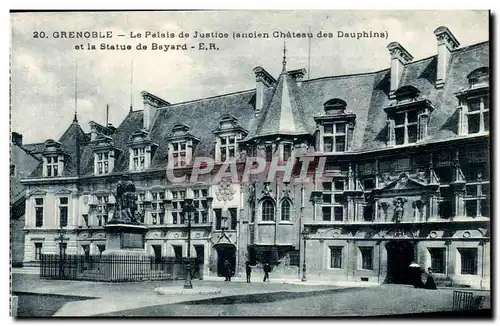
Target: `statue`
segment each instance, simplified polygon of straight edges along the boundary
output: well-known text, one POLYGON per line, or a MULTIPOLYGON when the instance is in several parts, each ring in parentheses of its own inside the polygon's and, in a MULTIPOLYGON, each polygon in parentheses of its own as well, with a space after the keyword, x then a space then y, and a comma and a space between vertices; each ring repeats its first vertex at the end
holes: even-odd
POLYGON ((116 224, 120 223, 127 224, 139 224, 139 218, 140 212, 136 212, 136 205, 137 197, 135 185, 132 181, 119 181, 117 186, 116 195, 116 201, 117 209, 116 209, 112 220, 107 224, 116 224))
POLYGON ((404 204, 406 201, 406 199, 402 198, 398 198, 394 200, 394 220, 395 222, 399 222, 403 219, 404 211, 404 204))

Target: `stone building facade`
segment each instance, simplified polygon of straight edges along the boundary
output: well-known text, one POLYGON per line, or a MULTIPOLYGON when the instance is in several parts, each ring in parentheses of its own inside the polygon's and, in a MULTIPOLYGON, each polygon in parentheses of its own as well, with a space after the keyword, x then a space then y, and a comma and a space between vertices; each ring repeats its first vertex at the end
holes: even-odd
POLYGON ((390 68, 375 72, 304 80, 305 69, 287 70, 285 57, 281 74, 276 79, 262 67, 254 68, 256 89, 175 104, 143 91, 143 110, 132 110, 117 128, 91 122, 91 133, 84 133, 76 118, 58 141, 47 140, 38 152, 44 160, 23 183, 27 186, 25 264, 34 264, 41 253, 58 252, 57 230, 65 229, 64 245, 68 253, 98 255, 106 249, 103 227, 113 214, 116 183, 126 177, 134 182, 139 193, 137 205, 149 230, 146 236, 146 250, 153 256, 186 257, 187 222, 182 212, 183 200, 188 194, 193 197, 195 206, 190 253, 204 263, 205 273, 218 274, 223 260, 230 260, 238 273, 243 272, 246 259, 256 264, 269 260, 277 274, 300 277, 305 263, 307 278, 406 283, 408 265, 415 262, 425 268, 432 267, 436 280, 445 283, 489 287, 490 272, 489 182, 489 42, 460 48, 456 37, 445 27, 435 29, 438 55, 416 61, 403 46, 395 42, 388 44, 390 68), (177 181, 184 175, 188 181, 177 181))

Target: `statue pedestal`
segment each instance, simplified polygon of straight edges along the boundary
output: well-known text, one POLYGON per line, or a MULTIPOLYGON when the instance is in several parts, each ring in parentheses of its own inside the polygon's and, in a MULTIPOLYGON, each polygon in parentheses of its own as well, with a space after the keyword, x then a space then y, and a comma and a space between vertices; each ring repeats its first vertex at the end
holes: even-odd
POLYGON ((145 249, 145 235, 148 230, 146 226, 142 225, 124 224, 109 224, 105 226, 106 236, 106 249, 102 254, 101 266, 106 279, 110 281, 116 281, 139 280, 146 276, 150 271, 150 258, 145 249))
POLYGON ((147 255, 145 248, 145 235, 148 230, 146 226, 142 225, 124 224, 109 224, 105 226, 106 236, 106 250, 101 254, 106 255, 115 255, 130 254, 138 256, 143 255, 147 255))

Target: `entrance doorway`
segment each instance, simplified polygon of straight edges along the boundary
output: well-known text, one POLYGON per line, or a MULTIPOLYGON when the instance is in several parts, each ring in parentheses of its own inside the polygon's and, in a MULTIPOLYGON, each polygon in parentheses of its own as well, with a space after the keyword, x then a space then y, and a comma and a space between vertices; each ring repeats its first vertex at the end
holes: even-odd
POLYGON ((161 268, 161 257, 162 259, 161 252, 161 245, 152 245, 152 247, 154 254, 154 258, 153 258, 151 263, 152 263, 151 269, 156 270, 160 270, 161 268))
POLYGON ((225 260, 228 260, 231 265, 233 270, 232 274, 234 275, 236 260, 236 250, 235 246, 231 245, 221 245, 217 247, 217 254, 218 258, 217 263, 217 272, 218 276, 224 276, 225 269, 224 268, 224 264, 225 260))
POLYGON ((413 262, 414 258, 415 249, 413 244, 409 241, 392 241, 386 244, 387 256, 387 276, 385 282, 387 283, 408 284, 412 284, 411 274, 409 269, 409 265, 413 262))

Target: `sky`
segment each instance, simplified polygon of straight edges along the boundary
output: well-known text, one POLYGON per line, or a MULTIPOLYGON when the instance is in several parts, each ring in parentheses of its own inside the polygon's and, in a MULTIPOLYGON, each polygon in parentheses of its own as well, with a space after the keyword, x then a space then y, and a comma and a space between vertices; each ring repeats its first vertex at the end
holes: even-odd
POLYGON ((310 29, 314 36, 311 40, 300 38, 286 39, 287 69, 308 68, 308 57, 310 52, 309 78, 369 72, 389 68, 390 60, 386 45, 393 41, 401 43, 417 60, 437 54, 437 45, 434 30, 439 26, 447 26, 459 41, 461 47, 489 40, 489 19, 487 11, 207 11, 177 12, 137 12, 11 13, 11 130, 23 134, 24 143, 42 142, 48 139, 58 139, 73 120, 75 105, 75 93, 79 123, 85 131, 89 131, 89 120, 104 124, 106 120, 106 106, 109 105, 109 122, 117 127, 127 114, 132 103, 134 110, 142 109, 141 91, 145 90, 158 96, 171 103, 176 103, 255 88, 254 67, 261 66, 277 78, 281 71, 284 38, 254 39, 232 39, 232 32, 306 32, 310 29), (130 39, 130 33, 143 33, 147 31, 169 33, 219 32, 228 33, 230 38, 204 41, 217 43, 218 51, 179 50, 173 51, 135 50, 137 43, 150 46, 154 42, 160 44, 198 44, 195 39, 165 38, 130 39), (112 31, 114 38, 93 40, 53 38, 53 31, 112 31), (99 49, 100 43, 117 44, 131 44, 133 51, 76 50, 75 45, 95 44, 99 49), (387 32, 388 38, 338 39, 338 31, 353 32, 387 32), (319 31, 334 33, 335 37, 327 39, 315 37, 319 31), (46 33, 47 38, 33 38, 36 31, 46 33))

